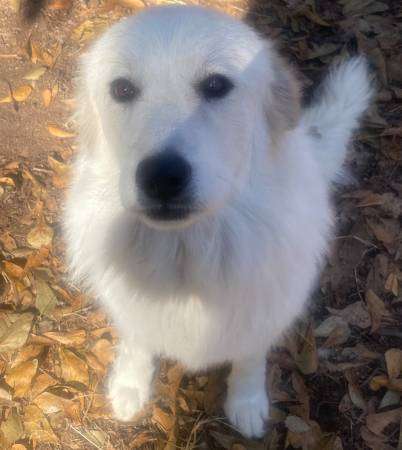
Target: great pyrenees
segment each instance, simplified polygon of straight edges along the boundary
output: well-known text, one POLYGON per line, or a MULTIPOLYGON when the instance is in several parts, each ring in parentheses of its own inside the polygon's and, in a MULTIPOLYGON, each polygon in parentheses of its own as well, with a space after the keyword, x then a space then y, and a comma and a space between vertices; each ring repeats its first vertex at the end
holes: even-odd
POLYGON ((64 218, 69 260, 76 279, 82 280, 108 310, 121 338, 107 390, 117 420, 130 420, 150 398, 154 358, 161 356, 181 361, 191 372, 228 362, 232 364, 224 410, 232 424, 246 436, 261 436, 270 411, 266 387, 266 352, 301 313, 320 272, 331 234, 330 188, 341 168, 350 138, 370 100, 371 90, 365 59, 356 57, 332 68, 312 106, 301 110, 298 81, 270 42, 243 23, 216 11, 195 6, 152 7, 111 27, 83 57, 78 102, 79 148, 64 218))

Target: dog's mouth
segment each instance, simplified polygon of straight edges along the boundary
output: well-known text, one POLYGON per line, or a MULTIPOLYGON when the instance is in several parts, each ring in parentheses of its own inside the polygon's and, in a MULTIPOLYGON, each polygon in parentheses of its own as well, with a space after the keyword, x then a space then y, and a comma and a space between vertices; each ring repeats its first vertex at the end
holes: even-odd
POLYGON ((149 218, 153 220, 160 221, 179 221, 188 219, 190 215, 194 214, 196 211, 195 209, 185 205, 177 204, 172 204, 161 204, 150 206, 143 208, 142 212, 149 218))
POLYGON ((157 228, 180 228, 185 227, 193 223, 200 212, 198 208, 187 204, 175 203, 159 203, 161 204, 143 205, 137 212, 143 221, 149 226, 157 228))

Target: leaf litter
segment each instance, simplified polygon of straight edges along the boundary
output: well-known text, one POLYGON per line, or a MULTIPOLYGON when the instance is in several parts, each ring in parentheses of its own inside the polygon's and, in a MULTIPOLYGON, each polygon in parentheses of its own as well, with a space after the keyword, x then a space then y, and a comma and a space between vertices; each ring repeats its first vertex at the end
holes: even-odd
MULTIPOLYGON (((328 263, 307 312, 268 356, 268 380, 272 404, 268 435, 261 441, 245 440, 227 424, 221 412, 227 367, 204 374, 189 375, 175 362, 160 361, 153 400, 133 423, 124 424, 114 421, 103 389, 117 342, 116 332, 108 323, 107 316, 93 301, 68 284, 59 216, 76 146, 74 130, 66 125, 77 100, 73 98, 72 69, 78 54, 111 23, 146 6, 142 0, 106 0, 88 3, 53 0, 46 7, 36 28, 25 36, 16 25, 18 37, 6 52, 24 62, 17 73, 0 86, 0 103, 9 124, 2 132, 6 151, 0 154, 0 375, 2 382, 0 389, 0 447, 15 450, 60 448, 67 449, 187 449, 272 450, 301 448, 307 450, 388 450, 401 448, 402 341, 401 252, 402 173, 401 168, 402 75, 400 51, 402 44, 402 6, 399 2, 367 0, 338 0, 334 1, 296 0, 204 2, 245 18, 261 31, 277 38, 286 54, 301 68, 300 78, 306 97, 330 62, 357 50, 368 55, 377 74, 378 98, 357 137, 348 166, 359 184, 341 188, 337 193, 337 235, 328 263), (11 125, 22 116, 24 126, 18 130, 11 125)), ((11 2, 0 15, 15 14, 19 2, 11 2)), ((1 60, 12 69, 15 58, 1 60)), ((149 4, 173 3, 153 0, 149 4)))

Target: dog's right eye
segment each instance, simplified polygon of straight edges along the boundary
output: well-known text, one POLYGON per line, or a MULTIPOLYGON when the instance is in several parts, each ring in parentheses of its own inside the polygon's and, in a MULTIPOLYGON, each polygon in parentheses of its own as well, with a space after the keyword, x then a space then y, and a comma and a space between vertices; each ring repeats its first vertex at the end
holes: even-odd
POLYGON ((127 102, 131 101, 138 96, 139 90, 130 80, 123 78, 119 78, 114 80, 111 84, 110 90, 112 98, 116 101, 120 103, 127 102))

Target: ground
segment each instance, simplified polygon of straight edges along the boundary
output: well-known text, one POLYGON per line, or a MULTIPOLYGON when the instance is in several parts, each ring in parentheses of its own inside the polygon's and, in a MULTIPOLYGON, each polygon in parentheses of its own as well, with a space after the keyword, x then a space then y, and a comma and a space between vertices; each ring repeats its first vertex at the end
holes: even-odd
POLYGON ((155 399, 136 420, 124 425, 113 420, 102 392, 117 337, 104 312, 86 295, 68 282, 60 220, 71 160, 75 154, 73 81, 80 53, 101 30, 119 18, 160 0, 106 0, 30 2, 36 7, 42 3, 42 9, 31 21, 24 17, 26 10, 17 0, 0 0, 0 355, 0 448, 16 450, 35 449, 228 449, 381 450, 402 449, 401 419, 402 367, 401 221, 402 201, 401 139, 402 133, 402 7, 399 1, 349 0, 241 0, 208 2, 212 5, 246 20, 262 32, 275 38, 281 50, 298 69, 306 99, 331 62, 357 52, 370 56, 378 96, 352 146, 349 162, 351 182, 334 192, 337 215, 337 229, 332 251, 307 313, 269 355, 268 383, 272 401, 272 417, 264 440, 247 441, 227 424, 221 412, 226 368, 199 375, 188 375, 174 362, 161 361, 155 386, 155 399))

